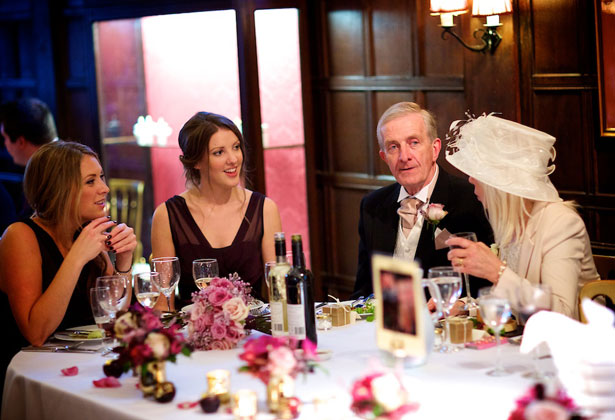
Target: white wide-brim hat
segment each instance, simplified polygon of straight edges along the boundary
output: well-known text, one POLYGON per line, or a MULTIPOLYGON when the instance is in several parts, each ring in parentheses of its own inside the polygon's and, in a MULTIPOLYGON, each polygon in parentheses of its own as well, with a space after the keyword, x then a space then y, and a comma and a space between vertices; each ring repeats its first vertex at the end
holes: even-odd
POLYGON ((562 201, 558 193, 548 177, 556 167, 548 162, 555 159, 554 137, 548 134, 521 124, 490 115, 483 115, 467 121, 456 121, 451 124, 450 138, 446 151, 446 160, 459 170, 481 182, 502 191, 521 197, 540 201, 555 202, 562 201))

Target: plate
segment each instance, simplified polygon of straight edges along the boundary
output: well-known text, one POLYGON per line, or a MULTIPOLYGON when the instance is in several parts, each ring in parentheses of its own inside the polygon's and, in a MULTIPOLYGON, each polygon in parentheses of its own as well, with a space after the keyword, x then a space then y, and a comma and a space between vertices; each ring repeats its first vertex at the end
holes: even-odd
POLYGON ((103 339, 106 333, 96 325, 86 325, 88 326, 75 327, 69 328, 65 331, 58 332, 54 334, 54 338, 65 341, 75 341, 90 342, 99 341, 103 339), (73 335, 72 331, 101 331, 103 337, 97 338, 88 338, 84 336, 79 336, 73 335))
POLYGON ((261 314, 263 310, 265 305, 263 301, 257 299, 253 299, 255 300, 250 304, 249 309, 250 314, 254 316, 257 316, 261 314))

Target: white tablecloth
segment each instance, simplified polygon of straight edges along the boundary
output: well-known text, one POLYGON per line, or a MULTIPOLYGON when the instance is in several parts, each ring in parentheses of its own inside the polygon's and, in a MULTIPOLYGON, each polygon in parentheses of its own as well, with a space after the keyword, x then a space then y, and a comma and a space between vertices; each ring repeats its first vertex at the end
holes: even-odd
MULTIPOLYGON (((7 371, 2 408, 2 419, 60 419, 64 420, 91 419, 232 419, 232 414, 222 414, 205 416, 199 407, 187 410, 177 409, 177 403, 185 401, 197 401, 207 388, 205 372, 219 368, 231 370, 231 391, 246 388, 258 392, 260 412, 264 413, 265 385, 247 374, 236 372, 241 363, 237 356, 242 349, 227 351, 194 352, 190 358, 179 356, 177 364, 167 363, 167 379, 175 384, 178 393, 172 403, 162 404, 144 398, 136 387, 137 379, 126 374, 120 378, 122 386, 118 388, 94 388, 92 381, 103 377, 102 365, 106 359, 99 354, 20 352, 12 361, 7 371), (60 369, 78 365, 79 375, 71 377, 62 376, 60 369)), ((414 400, 420 403, 420 408, 411 418, 432 420, 447 418, 504 419, 515 405, 515 401, 532 385, 531 381, 522 377, 522 373, 530 368, 530 358, 520 354, 518 346, 507 344, 502 347, 504 365, 515 372, 505 377, 491 377, 485 374, 495 362, 495 349, 477 350, 465 349, 453 354, 432 353, 424 366, 404 369, 403 374, 410 384, 410 391, 414 400)), ((327 411, 331 419, 354 418, 348 408, 350 404, 349 391, 352 381, 365 374, 371 366, 378 363, 381 355, 375 345, 375 325, 365 322, 354 324, 318 334, 319 349, 332 349, 332 358, 321 363, 328 373, 319 370, 303 379, 297 378, 296 394, 304 403, 301 419, 328 418, 322 411, 315 412, 314 398, 333 398, 327 411)), ((554 370, 550 359, 540 361, 547 370, 554 370)), ((258 419, 272 418, 267 414, 259 414, 258 419)))

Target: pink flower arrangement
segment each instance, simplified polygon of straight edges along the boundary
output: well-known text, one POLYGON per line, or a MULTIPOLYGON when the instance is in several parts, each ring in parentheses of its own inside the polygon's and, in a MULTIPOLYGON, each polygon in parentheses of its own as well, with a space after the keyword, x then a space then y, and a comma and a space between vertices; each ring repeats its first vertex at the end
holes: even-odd
POLYGON ((167 328, 165 328, 158 315, 151 309, 135 304, 126 312, 118 316, 111 329, 112 336, 120 341, 120 345, 112 350, 118 354, 118 358, 105 365, 103 369, 107 376, 119 377, 123 373, 137 366, 143 366, 150 362, 157 361, 176 361, 176 356, 181 353, 187 356, 191 355, 191 349, 185 342, 183 334, 179 330, 182 325, 174 323, 167 328))
POLYGON ((236 347, 238 343, 246 334, 244 330, 245 321, 249 313, 249 306, 253 299, 250 294, 251 288, 249 284, 242 281, 236 273, 228 278, 213 278, 207 288, 194 293, 192 297, 193 304, 188 321, 188 332, 189 342, 195 350, 228 350, 236 347))
POLYGON ((400 419, 407 413, 414 411, 418 409, 418 403, 411 403, 409 400, 409 394, 399 377, 391 373, 377 372, 359 379, 353 383, 351 391, 352 399, 351 410, 356 414, 364 418, 380 418, 392 420, 396 420, 400 419))
POLYGON ((250 340, 244 344, 244 352, 238 356, 240 359, 246 362, 246 365, 239 368, 239 372, 247 372, 261 380, 265 384, 269 383, 270 377, 281 376, 289 376, 294 378, 300 373, 307 373, 312 372, 318 360, 316 352, 316 345, 309 340, 303 340, 301 349, 297 349, 298 344, 296 339, 285 337, 273 337, 264 335, 258 338, 250 340))
POLYGON ((536 384, 524 395, 516 401, 516 407, 509 415, 508 420, 568 420, 573 418, 579 420, 587 419, 587 417, 582 416, 578 413, 579 409, 571 398, 569 398, 563 390, 558 389, 554 396, 546 396, 545 387, 541 384, 536 384))

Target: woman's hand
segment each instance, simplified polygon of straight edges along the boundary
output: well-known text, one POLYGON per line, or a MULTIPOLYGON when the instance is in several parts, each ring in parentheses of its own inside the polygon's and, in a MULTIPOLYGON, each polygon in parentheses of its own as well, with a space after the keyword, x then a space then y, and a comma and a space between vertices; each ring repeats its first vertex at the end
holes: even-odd
POLYGON ((498 280, 498 275, 502 262, 483 242, 474 242, 463 238, 451 237, 446 242, 447 245, 460 247, 451 249, 447 255, 448 258, 455 270, 464 273, 489 280, 495 284, 498 280))
POLYGON ((114 228, 109 235, 110 237, 107 242, 108 250, 116 253, 116 269, 123 271, 129 270, 132 263, 134 249, 137 247, 137 239, 134 233, 134 230, 123 223, 121 223, 114 228))
POLYGON ((102 252, 108 249, 106 242, 109 235, 107 231, 117 223, 109 220, 107 217, 101 217, 93 220, 83 228, 74 242, 69 251, 70 255, 84 265, 102 252))

